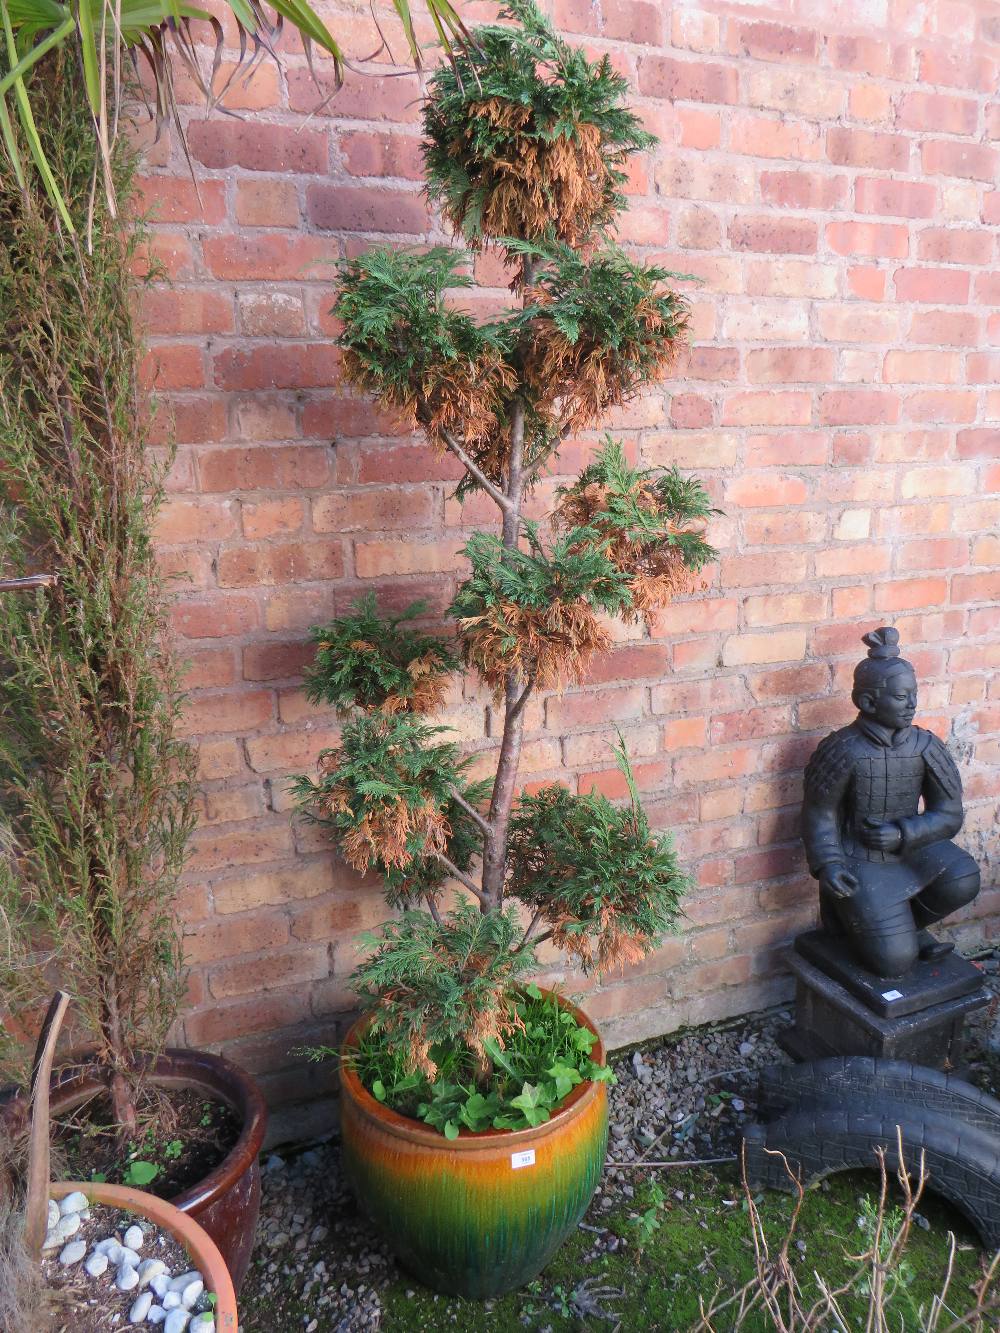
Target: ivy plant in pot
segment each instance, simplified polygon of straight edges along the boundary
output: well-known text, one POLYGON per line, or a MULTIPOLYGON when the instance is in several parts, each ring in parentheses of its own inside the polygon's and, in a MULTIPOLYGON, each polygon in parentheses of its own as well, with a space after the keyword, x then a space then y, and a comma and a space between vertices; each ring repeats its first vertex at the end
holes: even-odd
POLYGON ((550 941, 586 972, 641 960, 674 923, 687 882, 666 835, 652 831, 641 808, 623 742, 616 747, 630 798, 622 805, 557 784, 519 793, 518 770, 526 706, 534 693, 583 683, 594 654, 610 648, 609 616, 635 623, 693 584, 713 553, 704 535, 712 504, 696 479, 630 465, 623 445, 607 437, 578 479, 560 488, 546 529, 525 519, 524 503, 565 442, 664 373, 685 330, 686 308, 666 272, 635 262, 609 240, 628 157, 653 142, 624 104, 627 85, 605 59, 594 65, 560 39, 530 0, 510 0, 502 24, 479 29, 457 60, 434 75, 424 113, 427 192, 473 250, 495 245, 512 269, 515 305, 484 324, 448 303, 448 291, 469 285, 462 252, 439 247, 423 253, 376 249, 342 264, 336 312, 347 378, 423 428, 433 445, 456 454, 466 470, 457 495, 485 492, 499 508, 498 529, 472 534, 463 551, 471 567, 449 609, 457 627, 457 650, 422 626, 423 606, 382 619, 372 598, 314 632, 317 649, 307 689, 344 716, 339 746, 320 755, 318 776, 296 779, 297 802, 307 817, 326 825, 350 865, 380 873, 396 916, 381 929, 352 979, 371 1012, 348 1035, 342 1063, 342 1131, 346 1162, 359 1196, 410 1270, 438 1289, 479 1297, 514 1288, 538 1272, 584 1212, 601 1172, 607 1134, 606 1070, 597 1031, 579 1009, 531 984, 539 946, 550 941), (449 674, 465 665, 493 691, 499 741, 492 780, 474 781, 469 757, 426 718, 443 701, 449 674))
MULTIPOLYGON (((142 226, 113 214, 94 184, 98 156, 82 100, 82 76, 72 52, 52 53, 32 71, 35 96, 48 89, 41 143, 62 197, 79 221, 92 214, 93 249, 65 229, 38 175, 19 178, 8 159, 0 164, 0 571, 11 577, 42 571, 58 576, 53 586, 6 596, 0 612, 0 1066, 9 1087, 15 1087, 53 979, 73 997, 72 1051, 55 1075, 51 1110, 58 1122, 73 1113, 79 1143, 63 1137, 63 1155, 73 1175, 163 1189, 217 1239, 238 1281, 249 1256, 259 1191, 256 1160, 265 1128, 264 1103, 252 1080, 227 1062, 205 1054, 164 1049, 185 991, 176 893, 196 809, 195 755, 178 734, 178 670, 166 632, 167 597, 153 551, 152 529, 165 474, 147 447, 137 378, 143 349, 131 314, 142 247, 142 226)), ((118 197, 127 200, 134 161, 122 140, 113 157, 118 197)), ((24 1095, 6 1098, 4 1121, 12 1132, 26 1119, 24 1095)))

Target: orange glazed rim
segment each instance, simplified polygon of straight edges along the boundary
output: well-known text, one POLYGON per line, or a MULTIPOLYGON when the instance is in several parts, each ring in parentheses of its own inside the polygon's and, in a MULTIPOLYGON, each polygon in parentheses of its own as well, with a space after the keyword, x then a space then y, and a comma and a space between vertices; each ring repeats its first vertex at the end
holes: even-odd
MULTIPOLYGON (((399 1137, 449 1150, 473 1152, 490 1148, 496 1141, 533 1143, 556 1131, 583 1109, 583 1105, 602 1095, 605 1085, 588 1080, 575 1087, 549 1119, 541 1125, 517 1130, 491 1129, 475 1132, 461 1127, 458 1139, 448 1140, 442 1134, 424 1123, 402 1115, 377 1100, 364 1086, 348 1059, 342 1058, 339 1071, 341 1083, 362 1113, 399 1137)), ((594 1033, 598 1042, 591 1054, 596 1063, 606 1064, 606 1052, 600 1033, 585 1012, 556 992, 541 987, 543 996, 554 995, 560 1005, 571 1013, 579 1024, 594 1033)), ((372 1021, 373 1014, 361 1016, 352 1026, 343 1041, 343 1053, 348 1056, 372 1021)))

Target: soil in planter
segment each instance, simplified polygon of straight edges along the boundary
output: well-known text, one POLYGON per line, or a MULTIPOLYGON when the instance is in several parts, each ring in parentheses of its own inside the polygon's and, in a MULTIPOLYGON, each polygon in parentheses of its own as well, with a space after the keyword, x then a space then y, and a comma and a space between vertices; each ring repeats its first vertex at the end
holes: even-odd
POLYGON ((238 1141, 242 1126, 240 1118, 228 1105, 188 1089, 166 1092, 151 1086, 140 1096, 138 1108, 139 1134, 123 1151, 114 1126, 109 1099, 95 1098, 53 1126, 63 1178, 133 1185, 169 1200, 199 1182, 222 1162, 238 1141), (151 1167, 157 1170, 149 1177, 151 1167))

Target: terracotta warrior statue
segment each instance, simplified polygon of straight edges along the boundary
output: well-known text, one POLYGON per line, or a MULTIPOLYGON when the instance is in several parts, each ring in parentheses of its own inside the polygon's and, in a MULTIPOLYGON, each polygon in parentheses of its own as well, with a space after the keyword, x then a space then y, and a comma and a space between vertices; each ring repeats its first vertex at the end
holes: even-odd
POLYGON ((973 900, 980 889, 979 869, 972 857, 951 841, 963 823, 961 778, 955 763, 941 739, 912 723, 918 698, 914 667, 899 655, 898 632, 886 626, 864 636, 869 655, 855 668, 852 698, 859 711, 856 721, 823 739, 806 767, 802 831, 810 872, 819 882, 822 925, 828 932, 847 937, 858 964, 882 977, 902 977, 918 959, 940 958, 954 946, 935 940, 926 928, 973 900))

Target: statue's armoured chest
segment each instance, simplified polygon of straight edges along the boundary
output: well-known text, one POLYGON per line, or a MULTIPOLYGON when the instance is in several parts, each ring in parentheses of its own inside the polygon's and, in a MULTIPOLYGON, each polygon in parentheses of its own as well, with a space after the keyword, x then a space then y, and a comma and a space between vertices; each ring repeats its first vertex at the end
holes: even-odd
POLYGON ((867 748, 854 759, 849 795, 846 807, 845 849, 871 860, 895 859, 894 855, 877 852, 867 848, 852 836, 861 828, 866 818, 879 822, 888 822, 917 815, 925 772, 925 762, 921 754, 901 754, 888 747, 867 748))

